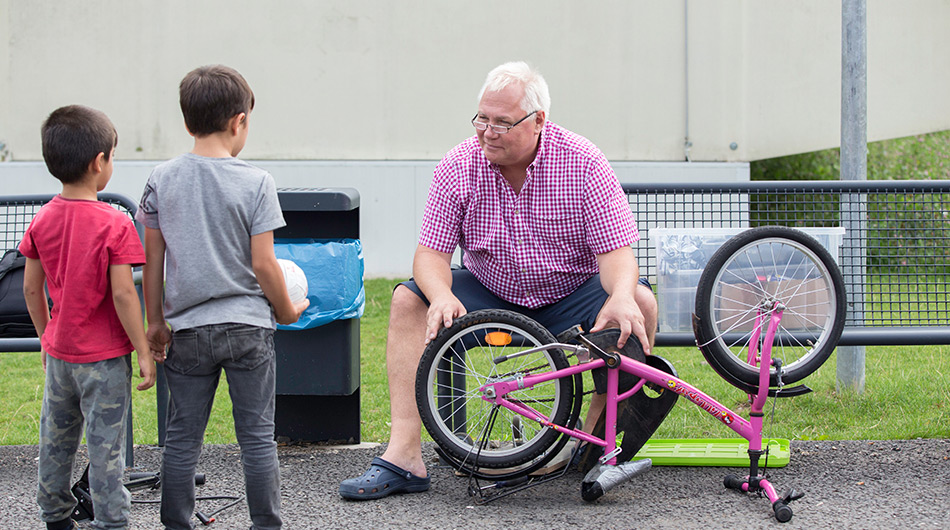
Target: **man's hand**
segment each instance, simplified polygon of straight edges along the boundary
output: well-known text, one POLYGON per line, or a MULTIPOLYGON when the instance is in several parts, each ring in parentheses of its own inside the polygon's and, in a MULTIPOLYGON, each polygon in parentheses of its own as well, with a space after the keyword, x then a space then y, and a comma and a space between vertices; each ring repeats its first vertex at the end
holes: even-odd
POLYGON ((597 256, 602 286, 608 294, 608 298, 598 315, 591 332, 616 326, 622 331, 617 346, 621 349, 632 334, 639 339, 646 354, 650 354, 650 344, 645 325, 645 319, 642 311, 635 299, 638 281, 639 270, 631 247, 623 247, 597 256))
POLYGON ((616 293, 608 298, 598 315, 591 332, 599 331, 606 328, 615 327, 620 328, 621 334, 617 344, 618 348, 623 348, 628 338, 633 335, 639 339, 645 353, 650 354, 650 346, 642 312, 631 294, 623 293, 616 293))
POLYGON ((431 301, 426 318, 426 326, 425 345, 434 339, 441 328, 451 326, 454 319, 464 315, 468 312, 461 302, 453 295, 449 295, 439 300, 431 301))
POLYGON ((413 277, 417 285, 429 302, 426 319, 425 345, 434 339, 441 328, 451 326, 453 320, 466 314, 467 310, 451 290, 452 282, 451 262, 452 254, 435 251, 422 245, 418 245, 414 256, 413 267, 413 277))
POLYGON ((170 344, 172 336, 170 331, 164 321, 160 323, 150 324, 146 332, 146 337, 148 342, 151 355, 155 362, 164 362, 166 355, 166 347, 170 344))

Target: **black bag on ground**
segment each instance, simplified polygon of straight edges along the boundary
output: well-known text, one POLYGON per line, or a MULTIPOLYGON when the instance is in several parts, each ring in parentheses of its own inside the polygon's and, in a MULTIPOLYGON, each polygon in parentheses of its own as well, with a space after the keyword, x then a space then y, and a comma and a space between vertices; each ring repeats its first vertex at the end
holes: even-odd
POLYGON ((5 252, 0 260, 0 338, 13 338, 36 337, 37 335, 29 314, 23 294, 23 286, 26 258, 18 250, 14 249, 5 252))

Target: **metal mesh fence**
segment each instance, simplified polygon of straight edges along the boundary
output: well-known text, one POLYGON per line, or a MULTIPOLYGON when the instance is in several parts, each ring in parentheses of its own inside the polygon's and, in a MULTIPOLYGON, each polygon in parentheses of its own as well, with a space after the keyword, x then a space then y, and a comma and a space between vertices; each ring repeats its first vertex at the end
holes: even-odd
POLYGON ((655 241, 651 241, 650 232, 652 228, 748 228, 767 225, 798 227, 845 227, 838 263, 844 276, 848 299, 847 328, 950 327, 950 181, 875 181, 869 182, 799 181, 714 184, 626 185, 624 189, 640 229, 641 239, 635 247, 642 274, 655 282, 657 271, 655 241))
MULTIPOLYGON (((849 329, 907 330, 911 328, 943 328, 943 333, 950 333, 950 181, 875 181, 869 182, 800 181, 709 184, 626 185, 624 189, 639 226, 641 239, 635 246, 642 274, 656 284, 657 267, 655 245, 649 234, 653 228, 748 228, 767 225, 798 227, 845 227, 845 233, 838 258, 845 280, 849 306, 847 325, 849 329)), ((36 212, 51 196, 0 197, 0 251, 15 248, 36 212)), ((136 205, 121 195, 101 194, 99 198, 132 217, 136 205)), ((908 335, 892 343, 944 342, 926 329, 908 339, 908 335)))
MULTIPOLYGON (((45 203, 52 199, 53 195, 24 195, 20 196, 0 196, 0 253, 16 248, 34 216, 45 203)), ((131 200, 124 196, 116 194, 99 194, 99 200, 109 204, 132 218, 137 206, 131 200)))

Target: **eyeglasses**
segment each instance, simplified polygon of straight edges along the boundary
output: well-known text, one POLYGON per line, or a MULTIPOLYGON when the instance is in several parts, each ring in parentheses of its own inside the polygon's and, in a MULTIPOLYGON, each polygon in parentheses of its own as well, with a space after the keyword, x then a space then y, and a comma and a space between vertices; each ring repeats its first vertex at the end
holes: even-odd
POLYGON ((537 110, 528 114, 510 126, 489 124, 488 122, 477 120, 478 116, 477 114, 472 120, 472 124, 477 130, 482 131, 486 130, 490 127, 495 134, 506 134, 513 128, 537 112, 537 110))

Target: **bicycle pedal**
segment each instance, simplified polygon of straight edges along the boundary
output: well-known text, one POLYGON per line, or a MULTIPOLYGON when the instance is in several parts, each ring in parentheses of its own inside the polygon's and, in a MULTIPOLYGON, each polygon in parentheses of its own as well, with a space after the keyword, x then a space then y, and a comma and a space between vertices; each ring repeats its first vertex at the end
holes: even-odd
POLYGON ((804 497, 805 493, 797 491, 792 487, 785 495, 782 500, 787 503, 804 497))
POLYGON ((571 327, 557 335, 556 340, 560 343, 570 343, 574 341, 581 335, 585 332, 580 325, 576 325, 571 327))

